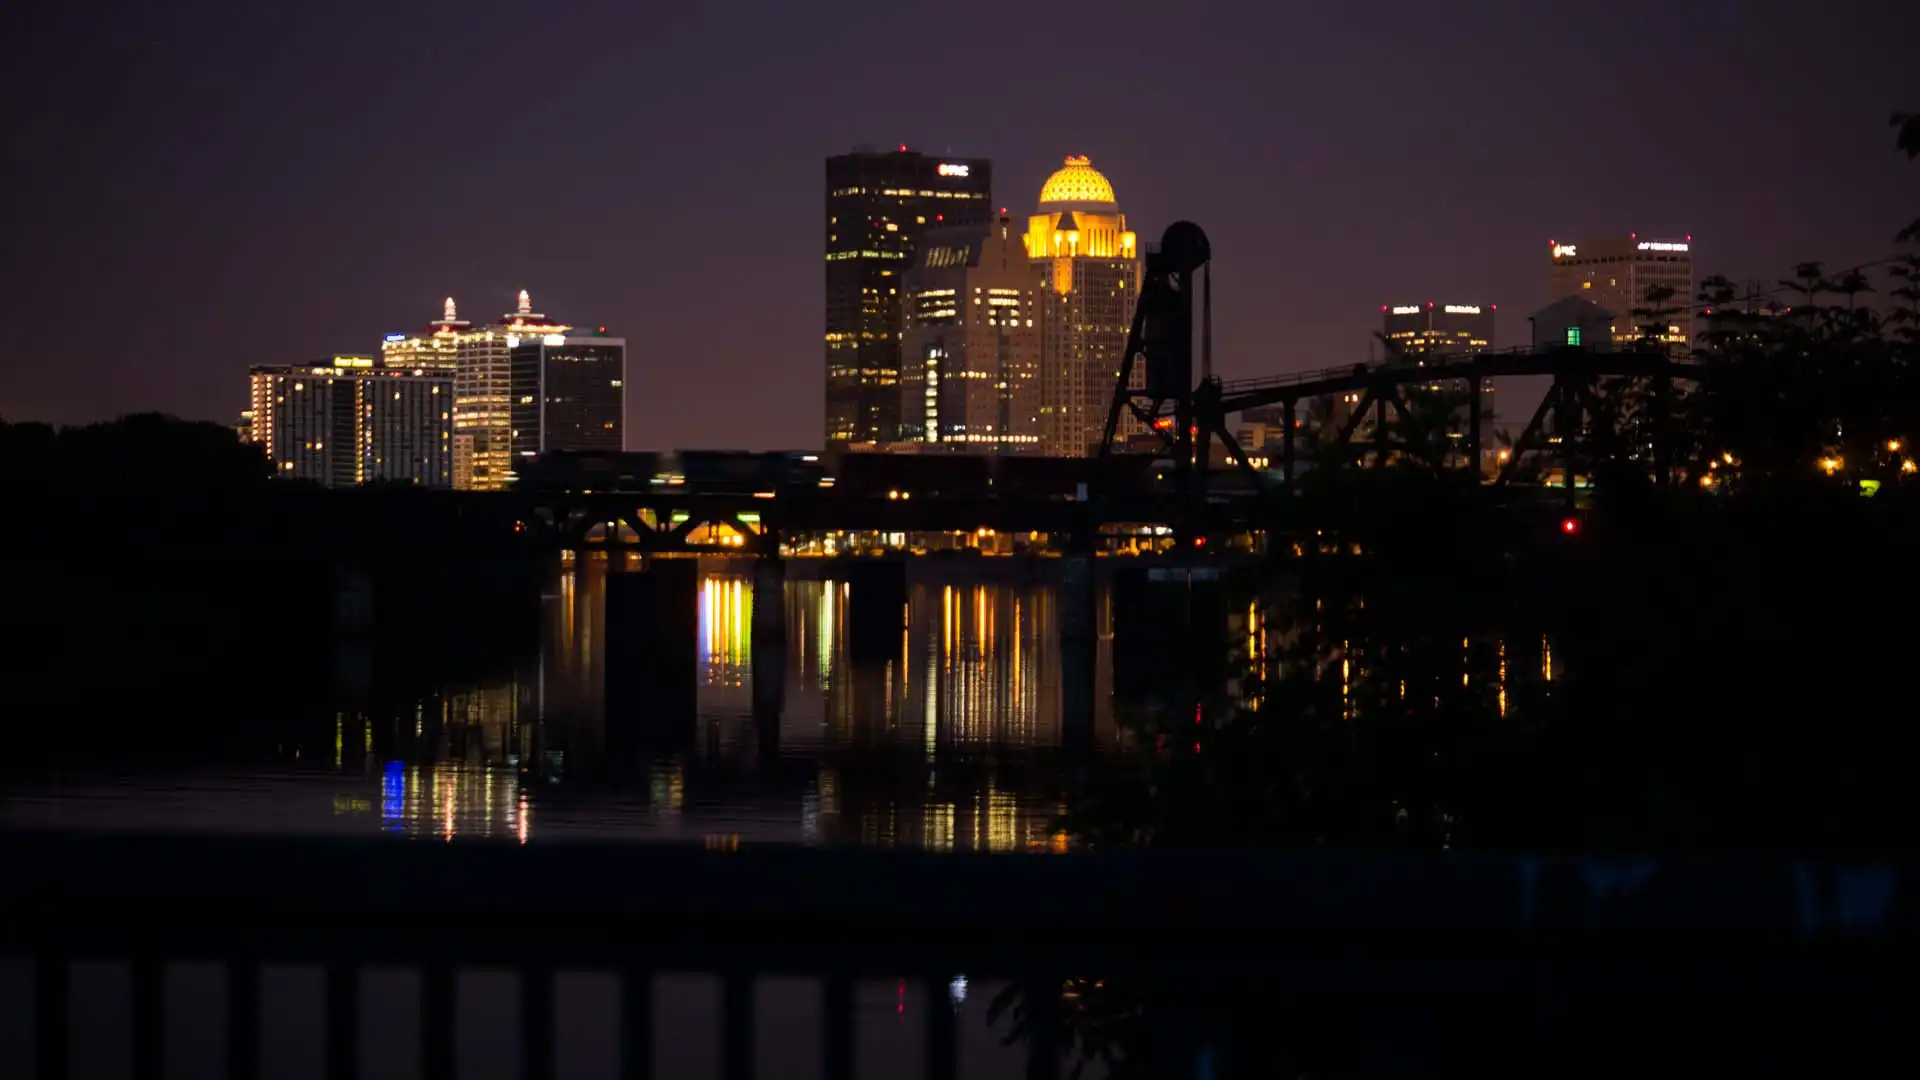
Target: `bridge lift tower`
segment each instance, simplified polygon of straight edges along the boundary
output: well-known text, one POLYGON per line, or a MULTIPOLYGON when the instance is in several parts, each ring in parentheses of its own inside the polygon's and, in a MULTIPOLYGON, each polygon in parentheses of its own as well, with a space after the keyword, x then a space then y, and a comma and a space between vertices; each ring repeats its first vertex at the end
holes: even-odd
POLYGON ((1166 228, 1159 246, 1148 251, 1136 309, 1098 450, 1102 459, 1114 454, 1122 413, 1133 415, 1158 439, 1163 456, 1172 461, 1178 493, 1191 509, 1204 507, 1211 442, 1219 437, 1228 455, 1251 475, 1256 472, 1226 424, 1221 406, 1221 384, 1211 371, 1210 242, 1202 229, 1193 222, 1179 221, 1166 228), (1201 301, 1199 371, 1195 371, 1194 300, 1197 291, 1201 301))

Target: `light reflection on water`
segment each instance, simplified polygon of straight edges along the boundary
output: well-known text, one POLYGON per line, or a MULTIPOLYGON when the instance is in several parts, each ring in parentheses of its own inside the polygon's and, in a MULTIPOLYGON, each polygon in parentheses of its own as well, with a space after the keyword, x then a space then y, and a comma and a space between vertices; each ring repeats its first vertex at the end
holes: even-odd
MULTIPOLYGON (((90 778, 9 793, 0 817, 6 827, 381 833, 419 840, 486 839, 521 842, 591 837, 700 842, 720 848, 742 843, 860 844, 953 850, 1042 851, 1054 845, 1047 824, 1062 807, 1061 769, 1050 761, 1062 743, 1061 657, 1054 587, 973 569, 943 578, 916 571, 909 577, 908 616, 896 648, 850 649, 847 583, 790 579, 782 589, 782 612, 785 646, 760 658, 773 682, 755 687, 754 587, 750 564, 713 565, 701 580, 697 616, 698 708, 689 740, 642 763, 640 775, 607 776, 605 560, 587 559, 558 573, 545 592, 540 650, 509 675, 474 685, 449 686, 403 711, 348 710, 334 715, 326 745, 299 744, 282 767, 90 778)), ((1111 746, 1115 738, 1107 698, 1111 664, 1104 644, 1095 671, 1095 745, 1111 746)))

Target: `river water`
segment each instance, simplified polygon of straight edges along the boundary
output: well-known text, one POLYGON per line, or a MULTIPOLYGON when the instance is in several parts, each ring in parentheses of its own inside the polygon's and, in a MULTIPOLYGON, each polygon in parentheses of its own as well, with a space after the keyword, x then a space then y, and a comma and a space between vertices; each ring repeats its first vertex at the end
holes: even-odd
MULTIPOLYGON (((751 564, 706 563, 699 586, 697 633, 698 706, 690 737, 624 771, 609 770, 606 713, 605 557, 590 557, 556 572, 542 592, 538 647, 486 677, 442 684, 408 700, 337 709, 316 718, 293 687, 284 701, 259 701, 258 723, 287 730, 273 761, 72 773, 13 786, 0 809, 0 827, 371 834, 437 839, 496 838, 528 842, 584 837, 707 843, 869 844, 952 850, 1042 851, 1056 845, 1047 828, 1060 806, 1062 679, 1057 590, 1047 578, 996 560, 967 565, 919 565, 909 572, 909 617, 897 649, 855 655, 848 643, 848 586, 796 568, 783 590, 785 637, 774 672, 755 672, 751 564)), ((1095 745, 1113 747, 1110 635, 1103 634, 1094 674, 1095 745)))

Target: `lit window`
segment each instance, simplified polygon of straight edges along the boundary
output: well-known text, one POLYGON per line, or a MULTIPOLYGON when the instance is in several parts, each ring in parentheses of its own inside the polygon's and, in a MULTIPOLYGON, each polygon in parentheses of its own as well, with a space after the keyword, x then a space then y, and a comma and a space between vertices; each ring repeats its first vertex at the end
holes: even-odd
POLYGON ((1581 346, 1581 331, 1579 327, 1575 326, 1571 326, 1566 328, 1566 344, 1569 346, 1581 346))

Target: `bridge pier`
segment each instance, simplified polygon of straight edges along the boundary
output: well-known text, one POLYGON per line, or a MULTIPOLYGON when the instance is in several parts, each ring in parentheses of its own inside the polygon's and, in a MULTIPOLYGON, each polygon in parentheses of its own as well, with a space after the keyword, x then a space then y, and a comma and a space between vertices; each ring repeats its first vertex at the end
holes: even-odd
POLYGON ((338 565, 335 569, 333 645, 335 695, 337 704, 354 708, 364 704, 372 694, 375 621, 375 586, 373 576, 364 569, 338 565))
POLYGON ((761 755, 768 760, 778 755, 781 717, 784 709, 785 664, 787 639, 785 589, 786 563, 776 555, 759 558, 754 567, 751 618, 749 641, 754 725, 761 755))
POLYGON ((1094 739, 1096 694, 1095 690, 1098 650, 1098 596, 1095 561, 1091 555, 1079 554, 1060 559, 1061 580, 1059 595, 1062 662, 1062 743, 1070 751, 1091 750, 1094 739))
POLYGON ((1113 571, 1111 590, 1113 613, 1114 684, 1115 696, 1141 704, 1185 711, 1224 689, 1229 676, 1228 593, 1220 568, 1211 566, 1125 567, 1113 571))
POLYGON ((852 561, 836 573, 842 575, 849 585, 848 616, 849 651, 857 658, 882 658, 891 656, 899 649, 901 635, 906 625, 907 591, 905 576, 905 563, 901 561, 873 559, 852 561))
POLYGON ((692 739, 697 706, 699 578, 697 559, 651 559, 643 571, 608 573, 605 594, 606 743, 614 759, 630 765, 632 755, 650 746, 683 744, 692 739))
POLYGON ((1470 466, 1477 478, 1483 473, 1484 467, 1481 457, 1481 434, 1483 417, 1482 396, 1484 391, 1482 378, 1476 374, 1468 379, 1469 400, 1467 430, 1465 434, 1466 447, 1470 466))

